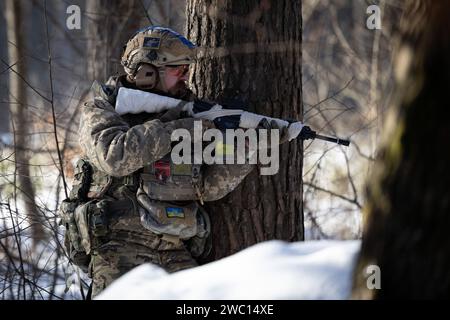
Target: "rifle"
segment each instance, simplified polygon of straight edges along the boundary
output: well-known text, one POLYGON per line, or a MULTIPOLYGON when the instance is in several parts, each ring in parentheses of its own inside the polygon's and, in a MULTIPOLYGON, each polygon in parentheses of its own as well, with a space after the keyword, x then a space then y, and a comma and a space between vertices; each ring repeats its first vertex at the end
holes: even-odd
POLYGON ((349 140, 333 137, 326 136, 318 134, 314 131, 308 126, 304 126, 299 136, 302 140, 314 139, 318 139, 334 143, 345 146, 349 146, 350 145, 350 141, 349 140))
POLYGON ((350 142, 349 140, 318 134, 308 126, 303 125, 300 121, 279 119, 248 112, 231 105, 221 105, 198 100, 191 102, 187 102, 177 99, 139 90, 130 89, 122 87, 119 89, 116 101, 116 111, 121 115, 127 113, 137 114, 142 112, 153 113, 162 112, 179 106, 180 103, 184 103, 183 110, 191 117, 213 121, 216 127, 221 130, 242 128, 247 129, 257 127, 261 120, 265 118, 269 121, 275 121, 279 127, 287 127, 290 136, 298 137, 303 140, 318 139, 334 143, 345 146, 349 146, 350 142))

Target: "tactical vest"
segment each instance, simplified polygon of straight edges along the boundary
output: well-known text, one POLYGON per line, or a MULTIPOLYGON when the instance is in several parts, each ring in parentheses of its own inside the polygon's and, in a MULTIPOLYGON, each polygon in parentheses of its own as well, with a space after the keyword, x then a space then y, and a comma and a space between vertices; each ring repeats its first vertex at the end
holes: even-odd
POLYGON ((60 207, 62 222, 66 227, 65 244, 71 261, 80 266, 85 272, 88 267, 91 251, 97 240, 108 235, 108 224, 111 219, 121 219, 116 213, 120 207, 136 208, 139 215, 142 226, 156 234, 161 235, 164 240, 172 242, 187 241, 187 246, 194 257, 198 257, 210 250, 210 223, 208 215, 197 203, 201 190, 202 174, 200 165, 174 165, 168 155, 162 159, 128 176, 122 177, 112 177, 98 170, 85 159, 80 159, 75 167, 73 188, 68 199, 64 200, 60 207))

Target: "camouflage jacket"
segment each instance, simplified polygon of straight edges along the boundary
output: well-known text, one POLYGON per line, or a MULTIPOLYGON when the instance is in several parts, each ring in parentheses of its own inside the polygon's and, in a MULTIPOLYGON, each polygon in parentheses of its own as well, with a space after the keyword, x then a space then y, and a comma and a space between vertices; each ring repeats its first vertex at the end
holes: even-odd
MULTIPOLYGON (((171 151, 171 134, 172 130, 169 123, 163 123, 154 115, 145 114, 135 115, 126 119, 115 111, 114 105, 118 89, 122 84, 120 78, 111 78, 104 86, 94 85, 93 89, 94 99, 84 104, 81 110, 80 129, 80 144, 89 161, 99 170, 113 177, 121 177, 129 175, 142 168, 162 158, 171 151)), ((204 201, 214 201, 220 199, 236 188, 249 172, 253 169, 254 165, 246 164, 226 164, 222 165, 208 165, 203 171, 203 192, 202 196, 204 201)))

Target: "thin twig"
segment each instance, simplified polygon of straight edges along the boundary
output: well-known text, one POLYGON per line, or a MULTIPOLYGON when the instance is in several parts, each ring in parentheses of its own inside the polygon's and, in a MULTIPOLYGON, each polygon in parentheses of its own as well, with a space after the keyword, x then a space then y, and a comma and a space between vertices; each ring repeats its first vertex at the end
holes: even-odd
POLYGON ((47 15, 47 9, 46 0, 44 0, 44 11, 46 31, 47 50, 48 54, 49 75, 51 96, 50 101, 52 113, 53 123, 54 136, 59 162, 59 169, 63 182, 64 189, 66 197, 68 199, 68 194, 64 171, 63 166, 63 161, 61 153, 59 147, 58 135, 57 134, 56 117, 54 104, 53 89, 52 66, 52 58, 51 53, 49 33, 49 29, 47 15))
MULTIPOLYGON (((43 99, 48 102, 52 102, 51 101, 50 99, 46 97, 34 88, 24 77, 12 68, 9 69, 14 73, 20 78, 24 81, 25 84, 37 94, 43 99)), ((1 58, 0 57, 0 61, 4 64, 9 68, 10 66, 8 63, 1 58)))
MULTIPOLYGON (((153 26, 153 23, 151 19, 151 18, 148 13, 148 9, 147 8, 146 9, 142 0, 139 0, 140 3, 142 7, 146 17, 148 20, 151 26, 152 24, 153 26)), ((150 2, 150 4, 149 7, 151 4, 150 2)))
POLYGON ((319 186, 312 184, 313 183, 304 182, 304 185, 329 194, 333 196, 341 199, 351 203, 355 205, 360 209, 362 209, 362 205, 355 199, 352 199, 348 197, 342 195, 330 190, 328 190, 319 186))
MULTIPOLYGON (((8 207, 11 219, 11 221, 13 228, 13 232, 15 241, 17 246, 20 262, 20 273, 23 278, 24 279, 25 279, 25 274, 23 260, 21 248, 21 245, 17 235, 18 231, 16 231, 14 219, 11 211, 9 203, 8 202, 8 207)), ((25 281, 24 280, 23 290, 23 295, 24 301, 26 298, 25 285, 25 281)))

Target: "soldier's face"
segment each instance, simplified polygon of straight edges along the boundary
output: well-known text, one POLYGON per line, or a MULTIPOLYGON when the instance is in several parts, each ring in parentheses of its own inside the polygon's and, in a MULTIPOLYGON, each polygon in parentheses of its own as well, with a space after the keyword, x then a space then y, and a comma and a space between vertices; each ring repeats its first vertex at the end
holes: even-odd
POLYGON ((177 66, 166 66, 165 69, 164 81, 167 92, 174 96, 180 96, 184 94, 187 90, 187 86, 186 82, 188 81, 189 75, 189 65, 181 65, 177 66))

